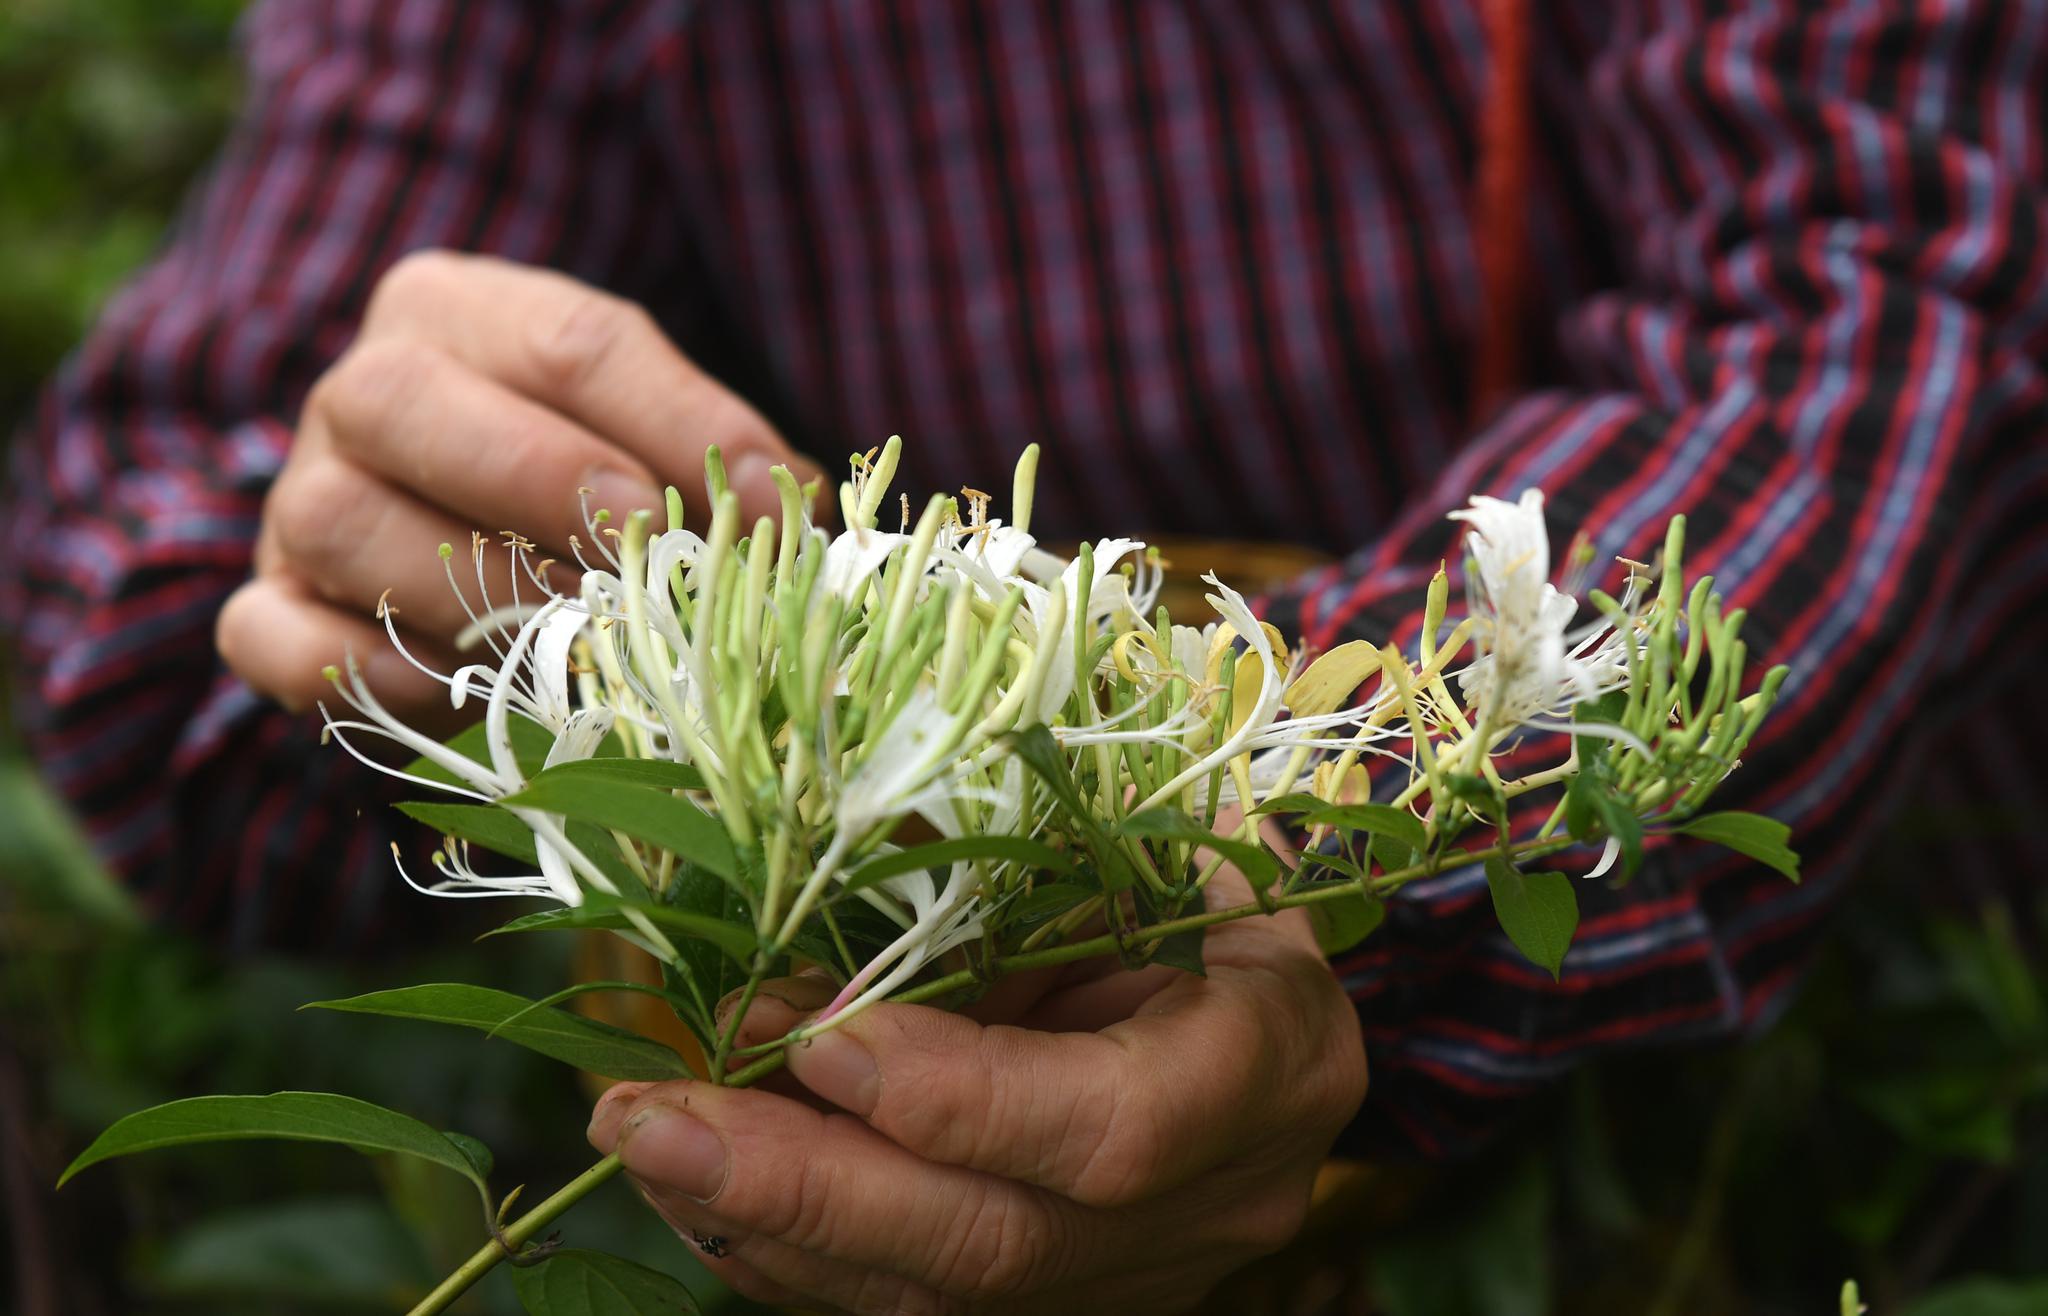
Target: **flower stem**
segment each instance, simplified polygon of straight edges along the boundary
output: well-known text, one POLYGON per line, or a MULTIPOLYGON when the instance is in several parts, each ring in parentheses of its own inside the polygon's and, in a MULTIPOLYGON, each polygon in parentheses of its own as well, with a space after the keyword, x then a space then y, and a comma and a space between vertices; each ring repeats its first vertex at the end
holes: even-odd
MULTIPOLYGON (((599 1161, 503 1230, 505 1246, 519 1248, 571 1206, 619 1172, 622 1164, 615 1153, 599 1161)), ((505 1247, 493 1237, 411 1310, 409 1316, 429 1316, 443 1311, 506 1257, 505 1247)))

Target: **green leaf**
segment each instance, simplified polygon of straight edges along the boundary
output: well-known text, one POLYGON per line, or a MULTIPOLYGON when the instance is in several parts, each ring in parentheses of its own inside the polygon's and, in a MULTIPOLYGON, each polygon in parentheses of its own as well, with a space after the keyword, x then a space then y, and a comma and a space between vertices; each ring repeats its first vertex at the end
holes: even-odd
POLYGON ((1904 1310, 1903 1316, 2035 1316, 2048 1309, 2048 1281, 2037 1278, 2018 1280, 1981 1276, 1957 1281, 1922 1295, 1904 1310))
POLYGON ((1603 795, 1596 809, 1608 834, 1619 842, 1622 864, 1622 881, 1626 882, 1639 871, 1643 858, 1641 821, 1627 802, 1610 795, 1603 795))
POLYGON ((1206 968, 1203 953, 1204 928, 1196 928, 1166 937, 1157 942, 1150 956, 1150 962, 1180 969, 1200 977, 1206 977, 1206 968))
POLYGON ((1270 800, 1251 811, 1255 814, 1282 813, 1299 816, 1295 821, 1304 826, 1324 824, 1338 829, 1388 837, 1406 844, 1410 851, 1420 851, 1426 847, 1427 833, 1424 825, 1407 810, 1379 803, 1331 804, 1311 794, 1296 793, 1270 800))
POLYGON ((1016 836, 978 835, 944 840, 874 857, 853 871, 844 884, 843 892, 854 892, 903 873, 949 866, 957 861, 991 859, 1020 863, 1034 869, 1062 873, 1072 872, 1075 866, 1068 854, 1040 842, 1016 836))
POLYGON ((1257 885, 1269 885, 1280 873, 1280 863, 1264 846, 1218 835, 1185 812, 1167 805, 1129 816, 1122 821, 1121 830, 1125 835, 1154 839, 1177 840, 1208 848, 1225 857, 1257 885))
MULTIPOLYGON (((539 772, 555 739, 554 733, 544 726, 515 713, 507 718, 507 734, 523 777, 530 777, 539 772)), ((486 724, 480 720, 444 742, 449 749, 467 758, 488 765, 492 762, 486 736, 486 724)), ((444 783, 468 788, 468 784, 423 755, 404 769, 409 774, 444 783)))
POLYGON ((663 789, 580 775, 555 775, 550 771, 532 779, 525 790, 506 798, 504 804, 538 809, 619 832, 679 856, 728 880, 736 878, 737 864, 731 841, 723 827, 700 807, 663 789))
POLYGON ((299 1310, 311 1292, 342 1310, 391 1310, 396 1294, 425 1291, 437 1278, 420 1244, 388 1207, 373 1198, 325 1197, 295 1201, 270 1201, 259 1207, 206 1216, 166 1241, 150 1268, 148 1291, 154 1296, 186 1299, 198 1310, 244 1310, 247 1303, 268 1310, 299 1310))
POLYGON ((580 780, 633 785, 669 790, 704 791, 706 784, 701 772, 694 766, 670 761, 617 757, 595 757, 589 759, 573 760, 546 768, 533 777, 533 785, 543 781, 580 780))
POLYGON ((1489 819, 1498 820, 1506 815, 1506 801, 1495 786, 1484 777, 1468 774, 1450 773, 1445 775, 1445 781, 1452 795, 1467 804, 1474 813, 1489 819))
POLYGON ((1342 830, 1387 837, 1406 846, 1411 852, 1424 850, 1427 845, 1427 833, 1423 823, 1407 810, 1380 803, 1360 803, 1339 805, 1324 805, 1306 815, 1304 821, 1312 825, 1327 825, 1342 830))
MULTIPOLYGON (((1147 955, 1149 962, 1174 967, 1198 976, 1206 976, 1206 967, 1202 953, 1205 928, 1195 928, 1167 936, 1154 943, 1147 955)), ((1143 886, 1136 893, 1137 924, 1141 927, 1147 927, 1177 916, 1182 902, 1162 899, 1143 886)))
POLYGON ((537 1003, 516 994, 467 984, 441 983, 375 992, 344 999, 314 1002, 306 1007, 412 1019, 475 1028, 587 1072, 630 1081, 655 1081, 692 1076, 688 1067, 671 1048, 628 1031, 537 1003))
POLYGON ((1263 815, 1279 813, 1292 814, 1308 813, 1321 808, 1328 807, 1326 802, 1319 797, 1309 793, 1294 793, 1269 800, 1249 811, 1254 815, 1263 815))
POLYGON ((581 906, 550 909, 517 918, 483 935, 492 936, 506 933, 569 929, 631 929, 633 925, 627 911, 636 911, 658 926, 712 943, 744 968, 748 966, 759 941, 749 926, 663 905, 625 901, 592 892, 581 906))
POLYGON ((512 1268, 513 1281, 521 1302, 530 1316, 695 1316, 701 1310, 690 1292, 678 1281, 662 1273, 611 1254, 579 1249, 556 1252, 537 1264, 512 1268))
POLYGON ((1568 830, 1574 838, 1583 841, 1601 841, 1611 837, 1619 842, 1623 861, 1622 880, 1632 877, 1640 867, 1642 859, 1642 826, 1630 801, 1624 798, 1605 779, 1607 774, 1604 768, 1596 772, 1584 772, 1573 778, 1565 796, 1565 818, 1568 830))
POLYGON ((1357 862, 1346 856, 1321 852, 1310 852, 1300 856, 1300 864, 1305 868, 1313 867, 1331 870, 1345 878, 1363 881, 1370 876, 1366 869, 1357 862))
POLYGON ((1782 822, 1759 814, 1737 811, 1725 811, 1699 816, 1679 825, 1675 831, 1718 843, 1774 869, 1795 883, 1800 880, 1799 857, 1789 846, 1790 828, 1782 822))
POLYGON ((1595 807, 1595 799, 1605 791, 1593 769, 1582 766, 1581 770, 1571 778, 1564 800, 1564 819, 1568 833, 1576 840, 1589 842, 1601 839, 1596 830, 1599 816, 1595 807))
POLYGON ((1370 851, 1372 858, 1378 862, 1385 873, 1396 873, 1419 863, 1420 849, 1387 834, 1376 833, 1371 836, 1370 851))
MULTIPOLYGON (((1574 712, 1576 722, 1619 725, 1627 707, 1627 690, 1617 689, 1608 692, 1595 700, 1578 705, 1574 712)), ((1606 736, 1574 736, 1575 744, 1582 773, 1590 770, 1607 768, 1609 757, 1616 743, 1606 736)))
POLYGON ((1325 955, 1336 955, 1353 948, 1367 938, 1385 919, 1385 904, 1380 900, 1362 895, 1347 895, 1311 903, 1308 908, 1319 946, 1325 955))
POLYGON ((1485 871, 1497 919, 1512 942, 1529 960, 1557 977, 1578 922, 1577 898, 1567 875, 1553 871, 1524 874, 1497 856, 1486 860, 1485 871))
POLYGON ((1105 890, 1113 893, 1129 889, 1136 879, 1129 862, 1097 820, 1093 809, 1083 800, 1064 755, 1049 729, 1040 724, 1010 734, 1007 738, 1014 751, 1050 791, 1087 843, 1105 890))
POLYGON ((338 1143, 367 1153, 388 1152, 411 1156, 443 1166, 463 1176, 488 1195, 473 1151, 419 1120, 355 1098, 330 1093, 282 1092, 268 1095, 196 1097, 167 1103, 126 1116, 107 1129, 63 1171, 58 1187, 89 1166, 111 1158, 159 1148, 242 1139, 278 1139, 338 1143))
POLYGON ((443 1135, 464 1155, 479 1178, 487 1179, 495 1166, 495 1158, 489 1147, 480 1140, 470 1135, 454 1131, 443 1131, 443 1135))
POLYGON ((532 833, 517 817, 494 805, 477 805, 431 802, 401 802, 396 807, 403 813, 440 833, 474 844, 537 868, 539 863, 532 833))
POLYGON ((1024 923, 1042 922, 1075 907, 1096 893, 1080 883, 1055 882, 1036 885, 1029 891, 1015 897, 1007 907, 1006 917, 1024 923))

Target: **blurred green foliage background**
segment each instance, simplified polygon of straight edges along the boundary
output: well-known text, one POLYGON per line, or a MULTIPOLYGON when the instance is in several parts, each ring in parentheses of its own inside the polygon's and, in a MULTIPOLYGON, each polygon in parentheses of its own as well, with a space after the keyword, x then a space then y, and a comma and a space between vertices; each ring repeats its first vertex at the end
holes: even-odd
MULTIPOLYGON (((2048 1312, 2048 981, 2040 970, 2048 907, 1985 891, 1928 904, 1929 874, 1941 873, 1943 819, 1909 818, 1851 904, 1792 1017, 1755 1045, 1614 1062, 1572 1081, 1478 1162, 1443 1170, 1375 1170, 1291 1252, 1248 1275, 1216 1304, 1219 1311, 1382 1311, 1395 1316, 1540 1316, 1545 1312, 1830 1313, 1846 1276, 1886 1316, 2004 1316, 2048 1312)), ((144 1157, 96 1169, 58 1196, 47 1190, 64 1161, 120 1113, 181 1094, 294 1087, 348 1091, 481 1136, 498 1150, 502 1183, 554 1184, 577 1170, 586 1096, 566 1076, 516 1048, 381 1020, 294 1013, 296 1003, 410 982, 463 978, 541 994, 563 981, 560 962, 464 949, 351 965, 272 957, 232 960, 140 920, 97 868, 0 725, 0 1237, 0 1309, 21 1314, 391 1311, 479 1236, 467 1187, 420 1170, 280 1144, 144 1157)), ((0 9, 0 434, 16 428, 39 386, 121 279, 148 256, 232 115, 239 89, 230 36, 241 0, 8 0, 0 9)), ((567 1234, 685 1274, 713 1308, 722 1301, 683 1248, 619 1189, 568 1217, 567 1234)), ((501 1276, 475 1310, 516 1310, 501 1276)))

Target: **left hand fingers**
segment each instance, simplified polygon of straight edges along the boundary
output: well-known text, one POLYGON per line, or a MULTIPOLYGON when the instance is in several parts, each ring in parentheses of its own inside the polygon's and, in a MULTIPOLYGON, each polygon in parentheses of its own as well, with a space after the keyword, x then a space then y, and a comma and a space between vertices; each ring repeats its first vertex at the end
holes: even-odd
POLYGON ((879 1274, 971 1300, 1039 1288, 1055 1278, 1100 1267, 1115 1244, 1079 1208, 1048 1193, 961 1168, 924 1162, 848 1115, 826 1114, 774 1095, 677 1081, 599 1107, 590 1138, 600 1148, 616 1147, 625 1167, 673 1220, 717 1222, 734 1255, 785 1283, 840 1305, 873 1307, 879 1274))

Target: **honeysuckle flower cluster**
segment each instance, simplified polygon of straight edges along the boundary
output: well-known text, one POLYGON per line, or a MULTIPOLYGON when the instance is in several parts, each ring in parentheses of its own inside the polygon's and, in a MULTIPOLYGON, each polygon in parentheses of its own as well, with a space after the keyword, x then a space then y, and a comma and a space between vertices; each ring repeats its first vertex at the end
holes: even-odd
MULTIPOLYGON (((1755 735, 1785 673, 1772 668, 1749 693, 1741 611, 1725 611, 1709 579, 1683 580, 1683 520, 1673 521, 1653 565, 1631 562, 1619 597, 1579 587, 1593 554, 1575 538, 1556 580, 1540 491, 1465 507, 1465 616, 1449 617, 1449 574, 1433 577, 1414 651, 1359 639, 1307 656, 1214 575, 1201 626, 1160 607, 1161 559, 1136 539, 1100 538, 1063 558, 1030 532, 1037 451, 1022 454, 1003 519, 982 491, 890 502, 900 443, 860 457, 836 492, 839 533, 812 518, 819 491, 778 470, 779 514, 744 525, 715 450, 707 459, 708 522, 692 529, 671 490, 664 524, 589 508, 573 594, 549 587, 561 574, 518 534, 471 541, 463 580, 452 546, 441 551, 477 661, 434 677, 476 724, 442 742, 393 715, 350 661, 329 672, 341 705, 322 709, 327 733, 365 763, 436 798, 400 806, 445 837, 431 873, 399 872, 429 895, 538 900, 500 932, 603 928, 656 958, 661 982, 589 981, 539 1001, 463 984, 426 984, 320 1005, 469 1027, 608 1077, 750 1083, 783 1061, 778 1050, 885 999, 962 1003, 1001 975, 1102 955, 1202 972, 1200 936, 1218 923, 1303 907, 1328 951, 1369 936, 1403 885, 1453 868, 1482 868, 1503 932, 1532 962, 1561 973, 1578 914, 1572 879, 1537 862, 1575 846, 1601 848, 1590 875, 1627 880, 1650 838, 1686 834, 1730 847, 1797 880, 1784 826, 1753 814, 1699 812, 1755 735), (837 976, 837 998, 780 1038, 742 1048, 739 1033, 759 985, 802 961, 837 976), (552 1007, 589 990, 659 995, 698 1037, 702 1057, 552 1007), (1227 863, 1252 898, 1204 899, 1227 863), (399 767, 362 741, 381 738, 416 757, 399 767)), ((493 1201, 487 1151, 475 1140, 336 1093, 178 1100, 117 1121, 66 1172, 136 1150, 237 1136, 335 1141, 427 1159, 473 1182, 492 1237, 413 1309, 432 1316, 507 1257, 595 1280, 615 1259, 522 1245, 621 1166, 613 1154, 507 1225, 516 1191, 493 1201)), ((659 1280, 682 1307, 681 1287, 634 1267, 635 1291, 659 1280)), ((407 653, 391 609, 381 609, 392 645, 407 653)))
POLYGON ((482 702, 482 733, 443 745, 391 715, 351 665, 331 675, 352 716, 329 716, 328 731, 371 766, 508 813, 530 836, 532 872, 501 873, 470 853, 483 832, 454 826, 424 891, 444 896, 543 896, 573 909, 601 901, 608 925, 678 970, 682 1014, 717 1048, 716 983, 689 982, 670 906, 741 927, 750 982, 794 954, 838 971, 845 989, 806 1030, 830 1027, 947 959, 985 965, 1102 927, 1141 945, 1143 927, 1200 907, 1200 889, 1226 861, 1244 867, 1262 903, 1298 897, 1345 877, 1370 901, 1445 860, 1454 836, 1478 822, 1507 835, 1511 802, 1530 790, 1573 783, 1598 745, 1600 780, 1559 805, 1534 842, 1560 849, 1556 828, 1605 847, 1599 872, 1639 845, 1644 820, 1681 823, 1733 764, 1777 685, 1739 702, 1740 644, 1707 585, 1681 593, 1674 526, 1658 591, 1637 563, 1619 600, 1593 592, 1593 621, 1575 628, 1582 602, 1553 579, 1541 492, 1465 507, 1468 616, 1448 624, 1448 576, 1435 577, 1417 653, 1355 640, 1307 661, 1233 589, 1210 575, 1212 620, 1177 624, 1157 602, 1163 563, 1139 540, 1106 537, 1062 558, 1030 534, 1037 449, 1017 464, 1005 523, 987 493, 890 498, 901 449, 897 439, 859 459, 837 491, 838 534, 813 519, 816 496, 779 468, 780 514, 745 527, 715 451, 707 462, 708 525, 691 530, 672 490, 666 527, 592 510, 577 593, 554 593, 530 543, 508 534, 496 600, 491 546, 472 542, 473 591, 460 588, 482 660, 437 678, 455 707, 482 702), (1509 778, 1503 756, 1535 731, 1573 731, 1560 763, 1509 778), (1261 817, 1296 817, 1320 846, 1294 867, 1271 862, 1261 817), (361 732, 389 738, 420 757, 413 769, 392 768, 351 742, 361 732), (546 789, 581 768, 608 784, 598 800, 546 789), (670 775, 621 775, 620 763, 654 765, 670 775), (692 847, 712 820, 717 858, 692 847))

